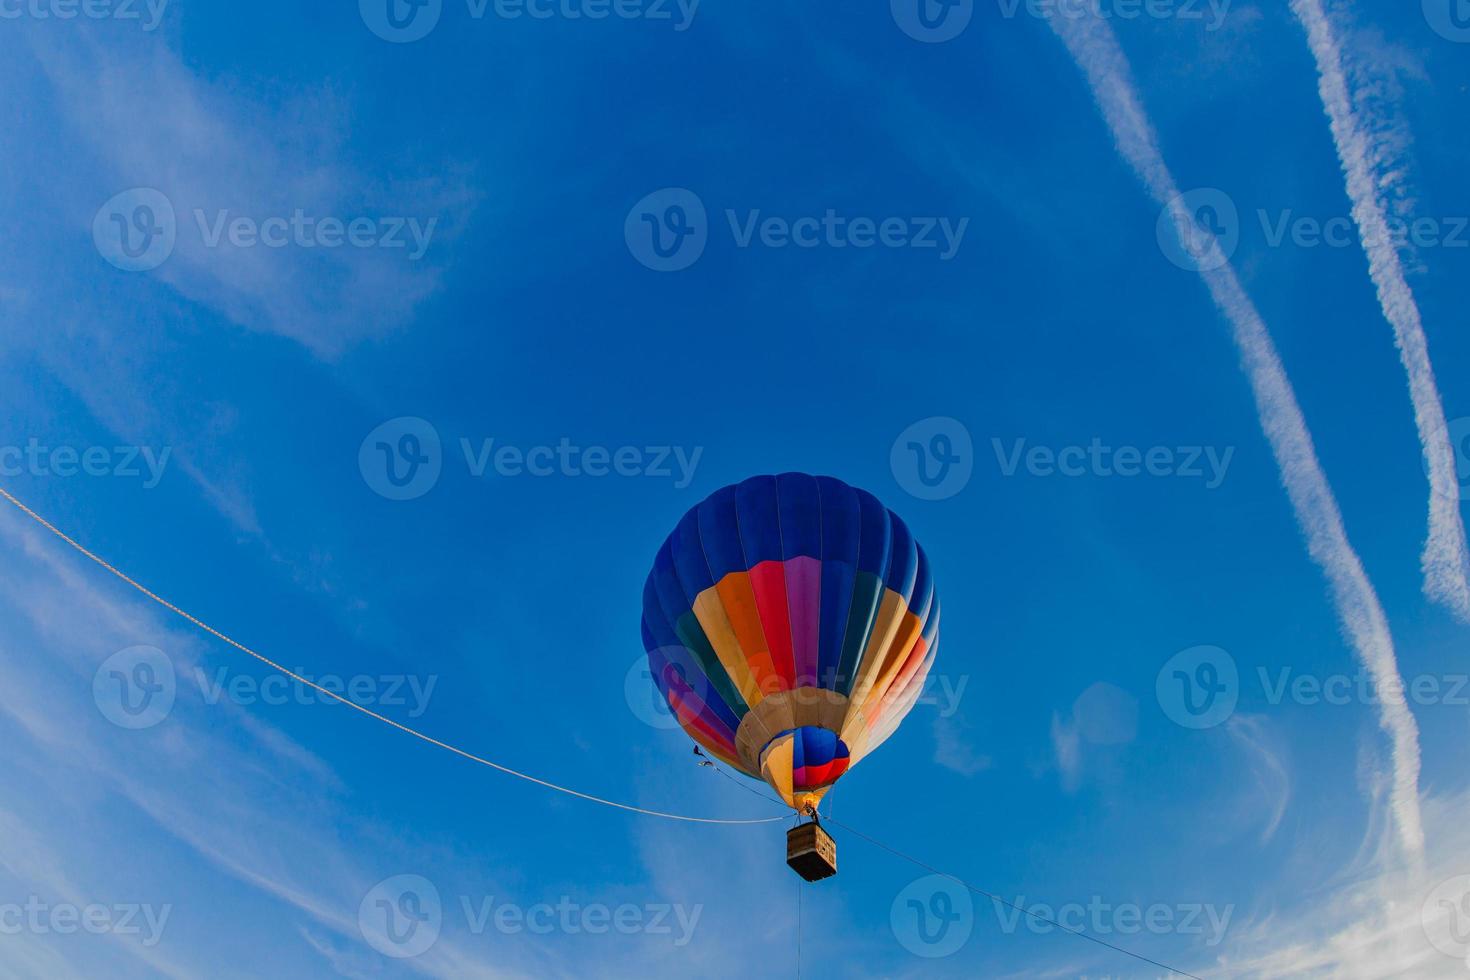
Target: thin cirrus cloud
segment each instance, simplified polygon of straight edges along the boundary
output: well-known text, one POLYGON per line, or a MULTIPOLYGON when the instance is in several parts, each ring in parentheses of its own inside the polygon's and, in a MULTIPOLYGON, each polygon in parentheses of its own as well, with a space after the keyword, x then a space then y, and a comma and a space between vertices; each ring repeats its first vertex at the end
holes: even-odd
POLYGON ((975 739, 967 726, 953 717, 936 716, 933 724, 934 748, 933 760, 936 764, 967 778, 994 768, 994 759, 990 755, 979 752, 975 746, 975 739))
MULTIPOLYGON (((0 807, 0 826, 46 826, 46 846, 7 848, 0 869, 47 901, 84 905, 115 896, 174 904, 166 945, 143 947, 133 937, 111 936, 113 948, 98 951, 94 975, 200 976, 212 971, 219 950, 197 942, 202 917, 196 895, 219 889, 212 875, 223 875, 275 903, 276 913, 308 925, 317 940, 279 949, 283 976, 302 960, 359 961, 369 975, 381 975, 384 960, 365 946, 356 919, 357 902, 375 880, 393 872, 434 867, 438 859, 408 845, 383 845, 403 832, 357 823, 332 800, 340 783, 325 763, 269 724, 226 702, 206 705, 197 687, 183 681, 201 663, 198 642, 163 625, 152 611, 93 586, 71 561, 60 558, 9 515, 0 518, 0 541, 16 558, 0 574, 0 613, 11 626, 0 648, 0 723, 16 751, 8 754, 3 768, 22 767, 42 774, 49 791, 13 801, 13 811, 0 807), (104 651, 143 642, 166 649, 180 672, 179 699, 166 722, 146 733, 112 728, 90 704, 91 674, 104 651), (130 813, 131 848, 148 850, 157 882, 141 885, 90 857, 108 813, 130 813), (36 658, 30 650, 58 650, 56 657, 36 658), (354 849, 352 841, 372 843, 372 852, 354 849), (76 806, 57 810, 56 800, 72 800, 76 806)), ((429 952, 402 965, 411 972, 432 977, 511 977, 532 975, 502 951, 489 958, 447 931, 429 952)), ((53 952, 46 936, 20 936, 16 952, 36 965, 20 976, 65 976, 42 968, 53 952)), ((231 928, 246 934, 257 925, 237 920, 231 928)), ((264 922, 260 942, 279 944, 264 922)), ((271 908, 269 901, 252 901, 251 909, 271 908)))
POLYGON ((215 317, 255 332, 290 338, 311 356, 330 360, 356 344, 405 327, 441 288, 451 258, 454 234, 471 213, 479 193, 443 161, 405 162, 396 173, 352 161, 351 108, 327 84, 282 104, 272 100, 267 82, 205 78, 192 71, 161 35, 110 35, 106 44, 91 32, 51 29, 24 19, 11 23, 3 41, 6 84, 25 80, 20 110, 6 116, 8 138, 21 147, 51 147, 26 164, 68 164, 46 177, 44 199, 56 205, 51 213, 21 217, 36 201, 19 194, 10 204, 20 219, 60 242, 62 255, 80 257, 86 269, 87 289, 60 287, 41 257, 50 254, 46 248, 11 256, 9 273, 34 278, 25 286, 0 283, 0 319, 123 440, 179 446, 172 463, 244 537, 265 538, 265 528, 245 487, 252 481, 249 465, 212 449, 213 440, 197 438, 202 419, 198 397, 167 377, 168 331, 192 306, 207 322, 215 317), (434 222, 425 253, 415 261, 407 248, 211 246, 199 225, 217 229, 220 214, 260 221, 300 212, 347 221, 356 217, 416 219, 424 229, 434 222), (172 203, 178 235, 172 252, 159 266, 142 274, 113 270, 91 251, 90 226, 98 209, 112 195, 134 187, 158 188, 172 203), (179 387, 179 398, 160 398, 160 389, 179 387))
POLYGON ((1075 16, 1050 13, 1048 21, 1086 77, 1119 150, 1160 206, 1167 208, 1182 241, 1203 235, 1209 257, 1200 272, 1217 307, 1230 323, 1262 424, 1312 558, 1325 572, 1344 631, 1379 693, 1379 723, 1392 745, 1392 808, 1400 844, 1410 861, 1422 862, 1425 844, 1418 789, 1421 764, 1418 725, 1404 701, 1383 693, 1403 689, 1387 618, 1359 557, 1349 542, 1335 497, 1322 469, 1293 388, 1264 323, 1213 236, 1198 229, 1169 170, 1136 87, 1129 64, 1110 25, 1096 15, 1075 16))
POLYGON ((1256 798, 1266 803, 1267 813, 1260 835, 1260 843, 1265 844, 1274 837, 1282 822, 1291 799, 1291 777, 1278 749, 1272 745, 1265 718, 1236 714, 1230 718, 1225 730, 1245 754, 1249 770, 1257 785, 1256 798))
POLYGON ((1353 213, 1383 313, 1392 326, 1405 371, 1430 482, 1428 533, 1421 561, 1426 595, 1450 608, 1461 620, 1470 621, 1470 559, 1461 512, 1454 454, 1417 301, 1406 277, 1404 263, 1390 235, 1387 193, 1398 177, 1388 144, 1371 136, 1378 128, 1365 122, 1358 107, 1363 101, 1351 82, 1340 30, 1319 0, 1292 0, 1291 9, 1305 29, 1318 71, 1318 88, 1344 175, 1353 213))
MULTIPOLYGON (((0 546, 18 558, 0 568, 0 621, 10 625, 0 643, 0 737, 17 751, 0 754, 0 775, 15 785, 39 785, 29 772, 44 772, 46 789, 0 807, 0 838, 10 825, 46 828, 45 847, 8 848, 0 856, 0 887, 7 874, 47 901, 85 905, 115 894, 174 905, 166 944, 145 948, 122 936, 76 976, 199 976, 216 974, 219 951, 208 937, 215 921, 249 913, 250 921, 232 920, 233 934, 271 946, 279 976, 416 976, 494 980, 550 975, 687 976, 691 966, 712 974, 740 957, 750 914, 786 878, 784 867, 755 859, 772 844, 742 828, 724 828, 725 846, 747 856, 733 864, 745 870, 712 893, 707 872, 687 856, 710 844, 705 830, 644 823, 630 825, 641 845, 639 866, 649 877, 594 896, 607 906, 649 898, 680 903, 692 941, 682 947, 654 929, 616 945, 590 931, 543 941, 470 932, 466 902, 511 902, 520 869, 418 835, 413 829, 356 818, 347 801, 353 792, 325 761, 266 720, 260 707, 206 702, 195 670, 213 671, 208 647, 188 633, 177 632, 150 606, 117 596, 18 517, 0 511, 0 546), (376 880, 401 873, 422 873, 441 885, 469 883, 466 891, 443 890, 444 931, 428 952, 391 962, 368 946, 359 930, 357 906, 376 880), (178 671, 177 701, 165 722, 145 732, 126 732, 109 725, 91 703, 92 676, 106 652, 141 642, 165 650, 178 671), (94 859, 100 825, 148 856, 148 880, 94 859), (126 834, 105 816, 121 809, 131 816, 126 834), (293 932, 283 941, 277 925, 284 917, 293 932)), ((64 977, 79 963, 75 949, 58 957, 45 936, 25 935, 5 964, 19 977, 64 977)), ((771 907, 763 913, 762 925, 784 936, 795 928, 790 909, 771 907)), ((559 899, 533 885, 528 896, 550 904, 559 899)), ((676 792, 679 781, 669 774, 659 793, 676 792)), ((826 935, 846 926, 838 915, 826 935)))
POLYGON ((1058 712, 1053 713, 1051 728, 1052 746, 1063 788, 1068 792, 1075 792, 1081 785, 1086 761, 1084 757, 1088 749, 1125 746, 1136 740, 1138 720, 1138 702, 1131 694, 1115 685, 1105 682, 1094 682, 1073 701, 1067 720, 1058 712))
MULTIPOLYGON (((453 233, 472 210, 478 195, 461 176, 440 177, 447 167, 440 160, 406 176, 364 172, 350 160, 349 109, 324 85, 314 94, 282 106, 249 95, 250 81, 208 81, 192 73, 160 37, 104 45, 83 33, 29 29, 25 48, 49 81, 53 108, 78 146, 76 173, 57 177, 75 220, 89 228, 94 213, 113 194, 141 186, 161 191, 173 207, 178 238, 169 257, 150 272, 189 299, 246 328, 295 339, 320 357, 333 358, 358 341, 381 335, 409 323, 420 306, 440 289, 453 233), (227 220, 291 218, 299 210, 305 218, 372 219, 396 247, 316 247, 234 244, 219 235, 227 220), (84 163, 90 155, 98 161, 95 175, 84 163), (409 219, 418 223, 419 239, 410 234, 409 219)), ((50 116, 36 114, 37 138, 56 139, 50 116)))
MULTIPOLYGON (((96 903, 96 894, 73 877, 66 868, 67 863, 47 842, 46 835, 38 832, 35 824, 0 806, 0 834, 6 842, 6 855, 0 858, 0 866, 15 884, 22 884, 30 894, 54 904, 66 903, 81 908, 96 903)), ((142 943, 118 931, 109 931, 103 934, 113 949, 95 952, 93 962, 109 962, 111 969, 123 969, 136 964, 154 975, 179 980, 188 980, 193 975, 187 965, 178 961, 158 946, 142 943), (114 958, 109 953, 123 954, 114 958)), ((86 975, 75 969, 77 963, 63 958, 55 948, 45 945, 23 930, 6 936, 5 953, 7 972, 15 969, 15 975, 60 978, 86 975)), ((8 894, 15 894, 13 886, 5 888, 8 894)))
POLYGON ((1059 713, 1053 713, 1050 731, 1053 750, 1064 789, 1068 792, 1073 792, 1079 787, 1082 771, 1081 744, 1080 735, 1075 726, 1064 721, 1059 713))
POLYGON ((1253 921, 1242 921, 1232 934, 1228 960, 1222 961, 1222 974, 1240 980, 1267 980, 1279 977, 1328 976, 1345 980, 1377 980, 1384 977, 1423 980, 1465 976, 1465 959, 1451 954, 1464 945, 1443 895, 1457 897, 1470 909, 1469 884, 1456 877, 1470 866, 1470 824, 1462 818, 1470 799, 1461 793, 1439 797, 1430 794, 1423 803, 1425 824, 1432 832, 1429 865, 1447 870, 1441 875, 1403 868, 1396 858, 1396 832, 1378 829, 1384 822, 1375 811, 1358 857, 1325 886, 1315 882, 1301 890, 1311 897, 1292 910, 1266 909, 1253 921))

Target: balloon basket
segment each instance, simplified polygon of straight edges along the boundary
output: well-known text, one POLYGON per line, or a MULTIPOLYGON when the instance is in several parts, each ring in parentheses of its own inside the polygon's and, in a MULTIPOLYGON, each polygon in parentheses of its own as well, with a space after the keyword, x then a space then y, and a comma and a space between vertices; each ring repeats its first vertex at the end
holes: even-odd
POLYGON ((837 871, 836 846, 834 839, 814 821, 790 829, 787 834, 787 863, 800 877, 809 882, 821 880, 835 875, 837 871))

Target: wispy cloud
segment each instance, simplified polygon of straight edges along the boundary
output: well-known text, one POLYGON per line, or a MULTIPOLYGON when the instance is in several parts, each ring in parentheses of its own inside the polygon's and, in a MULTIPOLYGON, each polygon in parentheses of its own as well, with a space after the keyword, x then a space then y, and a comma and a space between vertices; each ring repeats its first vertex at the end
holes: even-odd
POLYGON ((1074 722, 1064 722, 1059 713, 1053 713, 1050 732, 1052 744, 1057 766, 1062 778, 1063 787, 1069 792, 1075 791, 1080 781, 1082 765, 1080 735, 1074 722))
MULTIPOLYGON (((1079 787, 1085 766, 1084 751, 1092 750, 1097 758, 1107 761, 1107 755, 1098 756, 1096 750, 1125 746, 1133 742, 1137 736, 1138 702, 1132 695, 1115 685, 1105 682, 1095 682, 1083 691, 1074 701, 1066 718, 1059 712, 1053 714, 1050 732, 1054 754, 1064 789, 1071 793, 1079 787)), ((1097 761, 1092 757, 1085 762, 1097 761)))
POLYGON ((935 742, 934 763, 964 776, 970 777, 994 767, 994 761, 991 756, 978 750, 968 728, 953 717, 936 716, 933 728, 935 742))
POLYGON ((109 195, 140 186, 161 191, 174 210, 177 238, 171 255, 152 272, 186 297, 247 328, 293 338, 322 356, 334 356, 356 341, 377 336, 408 323, 421 303, 438 291, 447 257, 446 243, 479 197, 452 164, 403 162, 404 176, 369 174, 351 162, 345 123, 353 112, 326 84, 283 104, 265 96, 253 98, 248 79, 229 84, 199 78, 159 37, 105 44, 81 32, 44 31, 17 24, 52 86, 53 110, 35 115, 47 128, 34 136, 56 141, 58 118, 77 142, 78 169, 59 188, 68 217, 84 230, 109 195), (320 246, 308 231, 323 219, 376 222, 372 237, 394 247, 320 246), (212 232, 238 219, 260 224, 285 219, 291 241, 278 248, 279 234, 253 242, 212 232), (86 167, 90 159, 102 160, 95 175, 86 167), (111 189, 98 198, 99 180, 111 189))
MULTIPOLYGON (((37 767, 53 785, 38 799, 79 796, 78 812, 63 820, 54 812, 43 837, 49 851, 18 837, 0 809, 0 834, 13 843, 0 866, 17 872, 56 901, 84 904, 99 895, 98 869, 87 855, 98 818, 91 810, 118 805, 145 821, 156 850, 150 864, 169 876, 168 895, 188 895, 186 881, 202 873, 219 872, 259 893, 251 909, 278 907, 314 928, 305 946, 335 966, 358 962, 369 975, 381 975, 385 960, 365 945, 357 922, 358 903, 377 878, 405 867, 431 869, 444 856, 405 840, 403 830, 363 824, 337 805, 341 782, 327 764, 279 730, 227 701, 206 705, 199 689, 182 681, 167 721, 148 732, 123 732, 103 720, 90 701, 91 673, 105 651, 140 642, 166 649, 181 677, 192 672, 204 649, 194 637, 175 633, 149 609, 110 595, 36 540, 35 532, 0 514, 0 543, 12 557, 0 569, 0 613, 10 625, 0 651, 1 721, 9 728, 12 764, 37 767), (52 655, 42 658, 27 652, 39 644, 52 655), (372 842, 371 854, 353 842, 372 842)), ((490 958, 447 930, 431 950, 401 966, 430 977, 507 977, 527 975, 503 951, 490 958)), ((182 977, 202 975, 214 952, 196 945, 182 909, 165 948, 124 947, 156 973, 182 977)), ((134 975, 134 970, 111 967, 105 975, 134 975)), ((21 975, 55 976, 39 970, 21 975)))
POLYGON ((1259 798, 1265 801, 1268 807, 1268 815, 1260 836, 1262 844, 1270 841, 1280 826, 1291 798, 1291 782, 1289 773, 1277 749, 1271 745, 1263 719, 1236 713, 1229 721, 1225 730, 1247 754, 1249 767, 1255 779, 1259 798))
MULTIPOLYGON (((96 893, 69 875, 65 859, 50 846, 45 835, 15 813, 0 807, 0 838, 6 841, 5 853, 0 856, 0 867, 54 906, 64 903, 79 908, 96 905, 96 893)), ((130 935, 111 930, 102 933, 114 946, 158 975, 185 980, 194 974, 155 944, 138 942, 130 935)), ((11 958, 13 946, 33 947, 32 952, 38 959, 44 947, 38 937, 24 930, 14 931, 7 929, 6 944, 7 967, 16 965, 11 958)), ((71 976, 70 964, 62 964, 58 958, 46 970, 24 975, 47 976, 71 976)))
POLYGON ((1462 818, 1470 799, 1462 794, 1443 798, 1427 797, 1424 803, 1425 823, 1432 833, 1424 870, 1405 869, 1395 858, 1398 848, 1371 826, 1360 855, 1331 885, 1315 890, 1297 909, 1267 911, 1252 922, 1241 922, 1234 931, 1228 958, 1222 963, 1217 975, 1243 980, 1283 977, 1332 977, 1347 980, 1378 980, 1385 977, 1425 980, 1466 976, 1464 929, 1470 922, 1470 876, 1470 825, 1462 818))
POLYGON ((1131 68, 1109 23, 1094 15, 1077 17, 1052 15, 1048 20, 1086 76, 1120 153, 1136 172, 1152 197, 1169 212, 1181 241, 1205 242, 1207 257, 1200 272, 1217 307, 1230 323, 1256 403, 1257 411, 1312 557, 1326 573, 1342 627, 1379 693, 1379 724, 1392 742, 1393 810, 1402 847, 1414 859, 1422 855, 1425 846, 1418 795, 1420 755, 1418 726, 1404 702, 1386 693, 1403 689, 1386 615, 1357 555, 1347 537, 1340 511, 1317 457, 1310 434, 1283 365, 1261 317, 1214 239, 1197 226, 1167 165, 1133 79, 1131 68))
POLYGON ((1373 138, 1380 128, 1365 121, 1359 108, 1363 100, 1351 83, 1340 30, 1320 0, 1292 0, 1291 9, 1303 25, 1317 66, 1319 93, 1326 112, 1372 278, 1384 314, 1392 326, 1408 382, 1430 482, 1429 527, 1422 558, 1425 594, 1449 607, 1462 619, 1470 622, 1470 559, 1460 505, 1455 458, 1417 301, 1407 281, 1403 260, 1390 234, 1390 191, 1399 179, 1391 148, 1399 141, 1373 138))

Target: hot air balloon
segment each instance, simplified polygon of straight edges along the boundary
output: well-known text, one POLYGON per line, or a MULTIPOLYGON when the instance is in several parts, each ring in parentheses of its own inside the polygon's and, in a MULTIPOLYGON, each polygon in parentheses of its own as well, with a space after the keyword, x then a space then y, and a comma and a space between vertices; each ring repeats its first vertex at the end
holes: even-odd
POLYGON ((682 728, 707 753, 748 777, 764 780, 796 813, 813 818, 788 837, 788 863, 810 881, 835 872, 835 846, 818 825, 818 803, 835 782, 892 734, 918 698, 936 654, 939 607, 927 558, 901 519, 870 494, 834 478, 788 473, 752 478, 717 491, 685 514, 658 552, 644 588, 642 632, 653 680, 682 728))

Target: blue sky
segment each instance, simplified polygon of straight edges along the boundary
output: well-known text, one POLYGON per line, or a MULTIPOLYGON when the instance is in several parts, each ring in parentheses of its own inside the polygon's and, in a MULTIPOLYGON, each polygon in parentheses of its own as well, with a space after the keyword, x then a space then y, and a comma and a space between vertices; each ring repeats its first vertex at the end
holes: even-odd
MULTIPOLYGON (((715 489, 757 473, 826 472, 874 492, 907 521, 929 554, 945 610, 936 674, 901 730, 829 796, 835 819, 998 895, 1200 976, 1464 976, 1470 921, 1464 746, 1470 727, 1462 504, 1470 473, 1470 340, 1462 328, 1470 246, 1464 183, 1470 29, 1449 3, 1296 5, 1104 2, 1105 19, 1001 2, 885 8, 842 13, 640 3, 598 20, 591 5, 429 4, 404 41, 374 3, 102 6, 97 18, 32 0, 0 8, 0 191, 8 217, 0 279, 3 486, 145 584, 247 645, 435 737, 575 789, 658 810, 745 820, 779 811, 704 768, 640 691, 639 597, 654 551, 682 513, 715 489), (404 491, 388 482, 377 442, 433 461, 404 491), (1361 244, 1374 217, 1422 222, 1410 243, 1361 244), (1210 233, 1202 253, 1181 250, 1178 215, 1210 233), (1418 691, 1396 710, 1377 693, 1395 675, 1418 691), (1224 676, 1219 702, 1186 685, 1224 676)), ((608 810, 483 769, 267 677, 267 669, 158 608, 5 507, 0 570, 0 974, 14 977, 780 975, 796 970, 798 881, 781 861, 784 824, 697 826, 608 810), (114 675, 171 679, 169 710, 142 720, 122 709, 114 675), (404 915, 433 906, 434 941, 419 951, 374 930, 382 898, 404 915), (65 929, 65 909, 90 909, 99 927, 65 929)), ((842 873, 800 890, 804 968, 845 976, 1162 976, 1144 963, 1022 920, 836 828, 842 873)))

